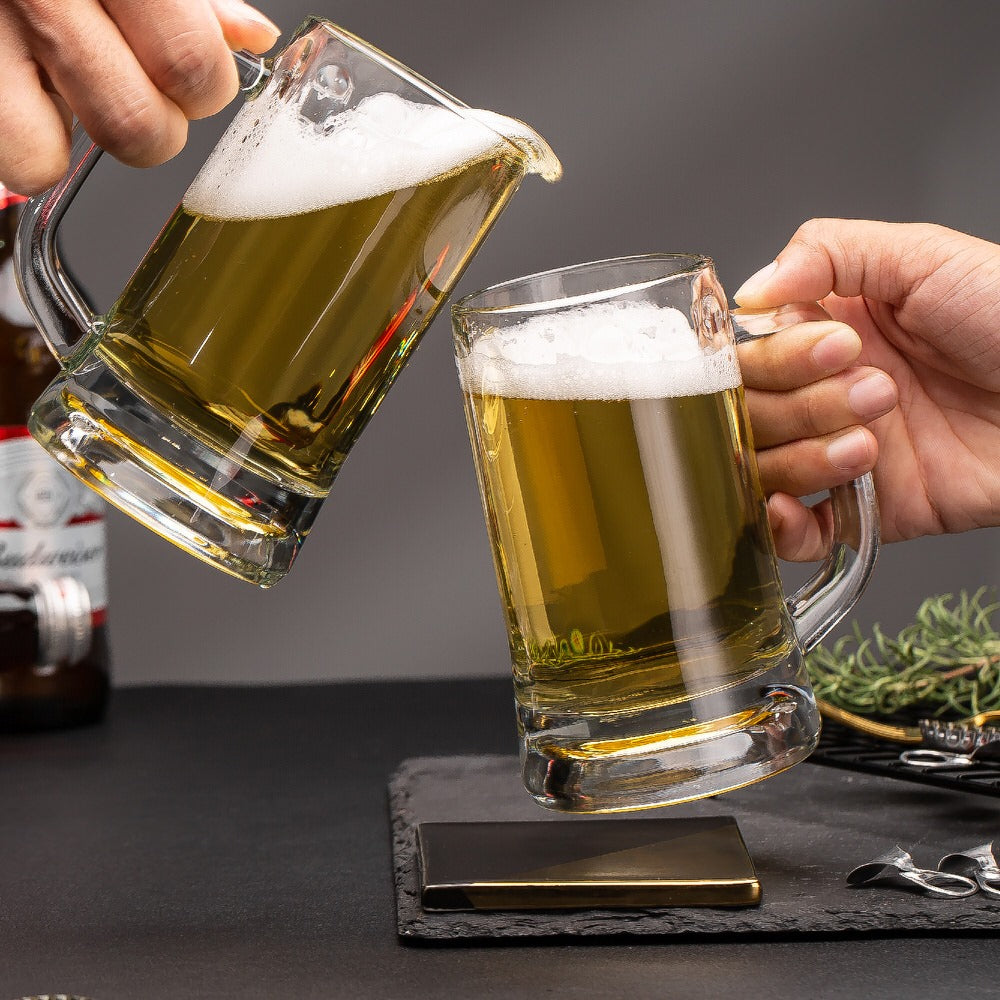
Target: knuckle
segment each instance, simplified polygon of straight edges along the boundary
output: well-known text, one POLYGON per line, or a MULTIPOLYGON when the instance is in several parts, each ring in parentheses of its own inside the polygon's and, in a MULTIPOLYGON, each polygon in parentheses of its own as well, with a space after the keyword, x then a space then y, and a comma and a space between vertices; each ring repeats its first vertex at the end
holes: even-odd
POLYGON ((801 224, 793 235, 790 242, 798 244, 810 249, 817 249, 824 246, 836 221, 828 218, 812 218, 801 224))
POLYGON ((919 239, 924 239, 931 242, 949 240, 957 236, 956 231, 940 224, 921 222, 907 224, 900 228, 906 228, 919 239))
POLYGON ((10 189, 26 196, 36 195, 56 184, 65 174, 68 168, 68 154, 61 154, 53 151, 46 155, 34 155, 30 159, 20 158, 9 164, 0 163, 0 181, 10 189))
POLYGON ((152 166, 164 161, 177 153, 183 144, 183 133, 178 141, 177 131, 170 119, 170 115, 146 95, 135 95, 116 104, 113 111, 100 117, 91 133, 92 139, 121 161, 134 166, 152 166))
POLYGON ((806 391, 802 396, 797 414, 798 420, 797 433, 801 436, 814 437, 824 433, 827 429, 827 411, 817 393, 806 391))
POLYGON ((69 160, 69 144, 67 136, 59 130, 49 129, 19 130, 0 120, 0 134, 14 139, 9 146, 5 143, 0 154, 0 180, 11 189, 25 195, 34 195, 56 184, 67 172, 69 160))
POLYGON ((801 495, 799 471, 799 462, 796 458, 797 449, 789 447, 776 449, 780 453, 775 457, 777 461, 779 481, 783 484, 782 488, 795 495, 801 495))
POLYGON ((151 69, 151 77, 158 88, 175 102, 189 115, 208 114, 221 109, 233 95, 229 93, 228 64, 223 62, 220 41, 207 30, 191 29, 175 37, 151 69))
POLYGON ((832 218, 813 218, 802 224, 793 236, 791 242, 814 255, 826 259, 844 256, 845 246, 845 225, 843 220, 832 218))
POLYGON ((791 239, 790 244, 804 254, 814 269, 819 269, 826 277, 832 290, 840 294, 856 294, 857 287, 864 284, 866 263, 863 256, 851 243, 859 238, 851 222, 834 218, 813 218, 802 224, 791 239))
POLYGON ((52 49, 58 48, 61 42, 71 30, 72 17, 68 5, 59 3, 54 0, 21 0, 20 4, 22 17, 34 41, 52 49))

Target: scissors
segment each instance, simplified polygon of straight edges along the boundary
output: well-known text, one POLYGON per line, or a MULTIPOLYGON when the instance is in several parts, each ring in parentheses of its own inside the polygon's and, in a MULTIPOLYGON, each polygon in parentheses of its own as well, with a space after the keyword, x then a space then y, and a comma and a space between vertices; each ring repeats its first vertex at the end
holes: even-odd
POLYGON ((905 764, 929 770, 958 770, 972 767, 987 760, 1000 760, 1000 739, 982 744, 967 752, 957 752, 923 748, 905 750, 899 756, 899 760, 905 764))
POLYGON ((994 898, 1000 898, 1000 867, 993 853, 993 843, 988 843, 960 852, 947 855, 939 862, 938 871, 974 879, 983 893, 994 898))
MULTIPOLYGON (((895 882, 899 884, 915 886, 931 896, 950 898, 961 898, 976 893, 979 888, 977 881, 965 874, 949 871, 937 871, 918 868, 910 854, 897 845, 891 850, 872 861, 856 867, 847 875, 847 884, 855 887, 883 881, 895 882)), ((979 863, 963 856, 963 872, 967 865, 979 863)))

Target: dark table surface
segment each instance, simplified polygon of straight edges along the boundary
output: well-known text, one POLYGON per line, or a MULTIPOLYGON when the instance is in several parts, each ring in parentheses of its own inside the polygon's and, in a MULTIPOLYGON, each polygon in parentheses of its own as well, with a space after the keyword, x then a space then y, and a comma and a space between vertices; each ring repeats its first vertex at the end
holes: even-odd
MULTIPOLYGON (((255 688, 167 687, 118 691, 108 720, 99 727, 0 742, 0 1000, 42 993, 76 993, 98 1000, 187 1000, 420 997, 740 997, 995 997, 1000 991, 1000 939, 989 934, 855 935, 785 939, 778 937, 573 941, 435 946, 404 944, 396 936, 386 783, 401 761, 413 756, 514 752, 510 684, 493 680, 255 688)), ((969 799, 962 793, 908 786, 907 795, 927 796, 929 815, 969 799)))

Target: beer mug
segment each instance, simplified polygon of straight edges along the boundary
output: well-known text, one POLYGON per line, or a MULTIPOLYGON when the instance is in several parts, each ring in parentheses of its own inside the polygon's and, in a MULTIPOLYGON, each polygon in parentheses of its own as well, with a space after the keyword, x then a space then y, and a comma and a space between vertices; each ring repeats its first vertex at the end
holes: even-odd
POLYGON ((288 571, 342 462, 493 223, 528 172, 556 180, 561 167, 544 140, 523 123, 465 105, 358 38, 326 21, 310 19, 270 63, 241 57, 248 98, 110 311, 97 317, 68 278, 56 250, 57 223, 100 153, 84 135, 75 143, 68 178, 28 206, 19 236, 18 262, 24 297, 64 368, 33 407, 30 430, 51 454, 116 506, 199 558, 250 582, 270 587, 288 571))
POLYGON ((711 259, 693 255, 653 255, 585 264, 518 279, 463 298, 452 310, 457 364, 511 649, 523 782, 539 804, 564 811, 607 812, 663 805, 724 792, 775 774, 804 759, 816 745, 820 720, 802 656, 855 603, 871 573, 878 545, 878 511, 870 476, 833 491, 836 527, 833 551, 815 576, 789 600, 783 593, 748 424, 732 320, 711 259))

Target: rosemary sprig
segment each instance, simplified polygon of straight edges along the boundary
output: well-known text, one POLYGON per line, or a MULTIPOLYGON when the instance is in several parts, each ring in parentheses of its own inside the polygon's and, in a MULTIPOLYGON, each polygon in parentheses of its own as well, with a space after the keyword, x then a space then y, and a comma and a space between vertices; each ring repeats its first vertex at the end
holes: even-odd
POLYGON ((819 646, 806 656, 806 665, 817 696, 855 714, 889 716, 917 708, 925 717, 954 716, 963 718, 1000 708, 1000 636, 990 619, 999 606, 993 590, 983 587, 970 596, 964 591, 956 598, 949 593, 928 598, 920 606, 913 621, 894 638, 885 634, 877 623, 867 637, 856 622, 851 634, 838 639, 831 647, 819 646), (988 593, 991 603, 983 603, 988 593))

